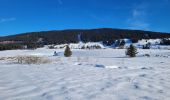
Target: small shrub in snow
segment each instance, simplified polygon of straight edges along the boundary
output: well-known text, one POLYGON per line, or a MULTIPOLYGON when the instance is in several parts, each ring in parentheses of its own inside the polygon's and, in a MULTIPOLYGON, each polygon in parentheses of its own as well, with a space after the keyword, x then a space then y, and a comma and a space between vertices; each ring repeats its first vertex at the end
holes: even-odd
POLYGON ((136 47, 131 44, 130 47, 127 48, 126 52, 125 52, 127 56, 132 57, 136 57, 137 51, 136 47))
POLYGON ((51 45, 47 47, 50 49, 54 49, 54 45, 51 45))
POLYGON ((102 48, 98 45, 93 46, 94 49, 100 49, 102 48))
POLYGON ((72 55, 72 51, 71 51, 69 46, 67 44, 64 54, 65 57, 70 57, 72 55))
POLYGON ((58 54, 55 50, 53 56, 58 56, 58 54))
POLYGON ((85 49, 85 46, 82 46, 81 49, 85 49))
POLYGON ((77 57, 77 62, 89 62, 89 57, 77 57))
POLYGON ((145 49, 150 49, 151 43, 147 43, 145 46, 144 44, 142 48, 145 49))

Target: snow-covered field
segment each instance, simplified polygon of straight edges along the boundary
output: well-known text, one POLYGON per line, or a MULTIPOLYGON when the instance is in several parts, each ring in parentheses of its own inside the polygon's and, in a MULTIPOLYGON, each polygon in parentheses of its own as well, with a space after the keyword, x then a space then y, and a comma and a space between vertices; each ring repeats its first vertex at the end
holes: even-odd
POLYGON ((63 57, 63 49, 59 49, 55 50, 59 53, 59 56, 53 56, 54 49, 49 50, 49 49, 42 48, 35 50, 21 50, 1 51, 0 54, 0 63, 0 100, 170 100, 170 50, 161 50, 157 49, 145 50, 138 50, 138 57, 133 58, 129 58, 125 57, 125 49, 111 49, 89 50, 79 50, 74 48, 72 57, 68 58, 63 57), (47 57, 45 58, 51 59, 52 63, 42 64, 18 64, 13 61, 8 57, 23 56, 30 55, 47 57), (145 54, 150 54, 150 57, 142 56, 145 54))

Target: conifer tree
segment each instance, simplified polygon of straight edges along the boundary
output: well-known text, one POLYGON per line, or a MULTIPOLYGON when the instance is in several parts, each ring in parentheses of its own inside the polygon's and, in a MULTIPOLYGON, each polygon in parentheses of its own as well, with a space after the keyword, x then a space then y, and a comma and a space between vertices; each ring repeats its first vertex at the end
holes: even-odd
POLYGON ((128 55, 130 57, 136 57, 137 51, 136 47, 131 44, 130 47, 127 48, 126 55, 128 55))
POLYGON ((124 46, 126 44, 125 40, 123 40, 120 42, 120 46, 124 46))
POLYGON ((65 57, 70 57, 72 55, 72 51, 70 49, 68 45, 67 44, 64 54, 65 57))

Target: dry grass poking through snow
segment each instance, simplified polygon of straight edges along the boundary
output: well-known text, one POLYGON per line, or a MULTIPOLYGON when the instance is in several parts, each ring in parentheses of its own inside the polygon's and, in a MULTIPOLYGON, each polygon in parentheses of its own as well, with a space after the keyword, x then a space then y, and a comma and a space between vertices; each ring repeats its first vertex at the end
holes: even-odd
POLYGON ((16 58, 17 63, 22 64, 44 64, 49 63, 52 61, 50 60, 49 59, 45 57, 31 56, 19 56, 17 57, 16 58))
POLYGON ((14 57, 1 57, 0 60, 5 60, 11 62, 13 62, 19 64, 42 64, 51 63, 52 61, 46 57, 32 56, 18 56, 14 57))

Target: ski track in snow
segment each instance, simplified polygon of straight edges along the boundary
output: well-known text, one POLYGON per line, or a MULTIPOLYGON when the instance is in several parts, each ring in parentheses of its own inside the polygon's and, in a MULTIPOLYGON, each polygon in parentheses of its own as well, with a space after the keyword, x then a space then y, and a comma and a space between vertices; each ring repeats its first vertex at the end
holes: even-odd
MULTIPOLYGON (((73 56, 70 58, 66 58, 62 56, 56 57, 51 56, 54 50, 42 49, 38 49, 36 50, 20 50, 4 51, 0 52, 0 57, 7 57, 21 55, 38 55, 47 57, 55 60, 55 62, 48 64, 33 65, 19 64, 13 64, 3 60, 0 60, 0 100, 169 100, 170 96, 170 57, 155 57, 156 54, 163 55, 170 55, 170 51, 166 50, 140 50, 140 55, 146 53, 150 53, 152 57, 144 57, 128 58, 124 57, 124 50, 111 49, 93 50, 73 50, 73 56)), ((60 48, 57 52, 64 52, 60 48)))

